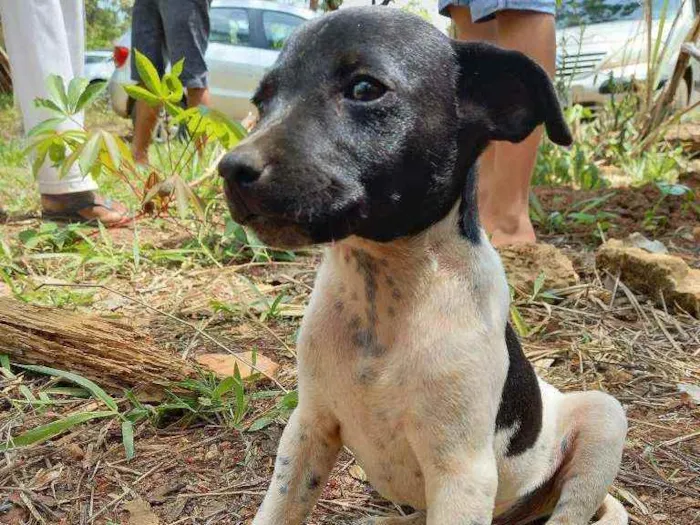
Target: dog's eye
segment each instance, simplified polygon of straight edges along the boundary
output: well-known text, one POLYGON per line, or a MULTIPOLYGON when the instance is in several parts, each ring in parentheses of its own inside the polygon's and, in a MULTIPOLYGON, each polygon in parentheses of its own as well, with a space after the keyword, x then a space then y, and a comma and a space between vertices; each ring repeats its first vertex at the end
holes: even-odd
POLYGON ((381 98, 387 90, 385 86, 376 80, 368 77, 364 77, 356 80, 349 88, 345 95, 346 97, 356 101, 365 102, 369 102, 381 98))

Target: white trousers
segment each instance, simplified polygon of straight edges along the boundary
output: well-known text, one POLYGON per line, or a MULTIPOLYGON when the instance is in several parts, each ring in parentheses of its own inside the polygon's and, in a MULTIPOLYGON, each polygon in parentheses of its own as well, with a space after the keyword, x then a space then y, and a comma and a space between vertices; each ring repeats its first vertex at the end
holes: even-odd
MULTIPOLYGON (((34 98, 47 98, 46 79, 51 74, 61 75, 66 82, 83 75, 85 38, 84 5, 82 0, 0 0, 0 6, 6 46, 10 61, 15 95, 22 113, 25 132, 44 120, 56 116, 34 106, 34 98)), ((97 186, 91 177, 83 177, 76 165, 65 177, 59 178, 58 171, 47 162, 40 170, 38 177, 39 189, 42 194, 60 194, 96 190, 97 186)), ((63 130, 78 127, 75 123, 67 121, 58 128, 63 130)), ((80 114, 75 117, 81 123, 84 117, 80 114)))

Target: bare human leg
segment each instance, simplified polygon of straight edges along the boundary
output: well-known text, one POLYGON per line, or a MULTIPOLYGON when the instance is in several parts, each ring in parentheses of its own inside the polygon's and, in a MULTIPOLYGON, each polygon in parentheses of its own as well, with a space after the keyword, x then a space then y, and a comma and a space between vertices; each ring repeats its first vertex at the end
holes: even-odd
MULTIPOLYGON (((528 202, 530 181, 536 160, 538 147, 543 131, 539 129, 524 141, 518 144, 499 142, 493 143, 481 158, 478 199, 480 218, 494 245, 499 246, 509 244, 535 242, 535 233, 529 218, 528 202)), ((521 51, 536 61, 553 77, 555 66, 555 32, 554 17, 548 14, 529 11, 506 10, 497 12, 496 19, 488 22, 472 23, 469 8, 450 6, 450 15, 456 26, 458 39, 489 41, 505 48, 521 51)))

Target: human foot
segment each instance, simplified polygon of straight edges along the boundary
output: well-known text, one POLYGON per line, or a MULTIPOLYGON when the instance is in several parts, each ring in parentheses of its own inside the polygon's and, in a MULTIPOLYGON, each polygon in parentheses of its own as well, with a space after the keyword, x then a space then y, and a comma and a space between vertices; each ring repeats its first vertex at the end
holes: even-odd
POLYGON ((124 227, 131 221, 127 214, 127 209, 123 204, 106 199, 95 192, 88 191, 55 195, 41 195, 41 202, 44 218, 54 220, 70 222, 84 222, 99 221, 107 227, 124 227))
POLYGON ((482 214, 481 220, 484 227, 490 237, 492 244, 496 247, 515 244, 531 244, 536 243, 536 237, 533 225, 527 215, 516 217, 500 216, 490 217, 482 214))

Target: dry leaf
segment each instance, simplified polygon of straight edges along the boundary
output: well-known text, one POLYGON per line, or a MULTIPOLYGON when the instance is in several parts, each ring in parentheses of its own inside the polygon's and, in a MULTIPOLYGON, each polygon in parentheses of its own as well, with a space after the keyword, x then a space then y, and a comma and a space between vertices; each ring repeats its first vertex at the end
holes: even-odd
POLYGON ((649 515, 649 511, 648 508, 635 494, 628 490, 624 489, 620 487, 614 487, 620 497, 621 498, 634 507, 639 510, 642 515, 649 515))
POLYGON ((204 354, 196 358, 197 362, 202 366, 211 371, 219 378, 223 378, 234 375, 234 368, 237 364, 242 379, 246 379, 259 373, 243 363, 253 363, 256 368, 272 378, 277 371, 280 365, 259 353, 253 359, 253 352, 243 352, 231 355, 229 354, 204 354))
POLYGON ((691 403, 696 405, 700 404, 700 386, 684 383, 680 383, 676 385, 678 389, 681 393, 681 398, 684 404, 690 405, 691 403))
POLYGON ((38 491, 46 489, 50 484, 60 478, 63 468, 63 464, 59 464, 51 469, 40 469, 35 475, 30 485, 32 490, 38 491))
POLYGON ((348 469, 348 473, 349 473, 351 477, 360 481, 365 482, 367 481, 367 476, 365 472, 360 465, 354 464, 348 469))
POLYGON ((140 498, 137 498, 124 504, 124 508, 128 511, 130 515, 128 525, 160 525, 159 518, 153 512, 149 503, 140 498))

